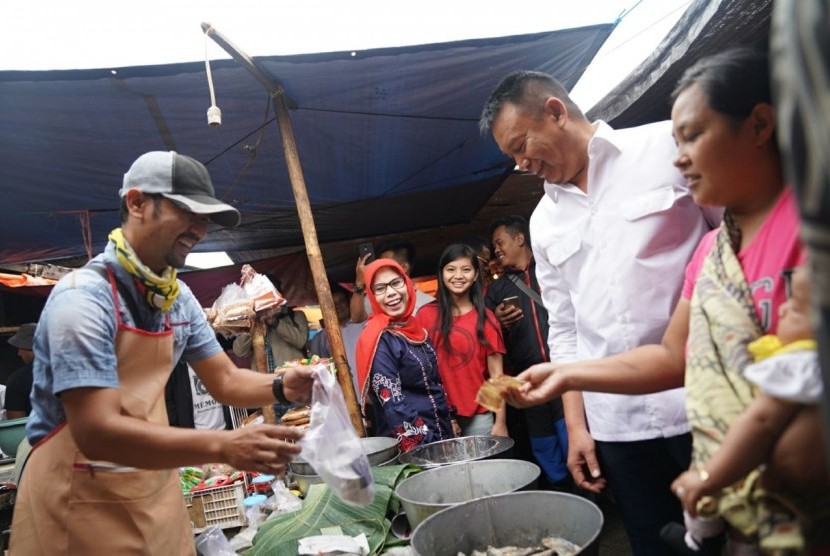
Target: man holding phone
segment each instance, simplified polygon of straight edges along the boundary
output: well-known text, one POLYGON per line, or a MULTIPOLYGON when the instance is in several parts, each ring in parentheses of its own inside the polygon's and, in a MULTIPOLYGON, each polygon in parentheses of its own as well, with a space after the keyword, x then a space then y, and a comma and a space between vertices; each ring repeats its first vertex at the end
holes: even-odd
MULTIPOLYGON (((548 314, 541 302, 526 218, 516 215, 508 215, 491 222, 490 229, 494 255, 506 273, 490 284, 486 292, 485 304, 496 316, 502 326, 506 351, 505 374, 516 374, 535 364, 549 361, 548 336, 548 314)), ((566 463, 568 447, 562 404, 560 398, 544 404, 525 409, 507 408, 507 422, 509 434, 514 440, 514 452, 516 457, 537 463, 543 470, 549 488, 560 490, 571 490, 572 484, 566 463)))

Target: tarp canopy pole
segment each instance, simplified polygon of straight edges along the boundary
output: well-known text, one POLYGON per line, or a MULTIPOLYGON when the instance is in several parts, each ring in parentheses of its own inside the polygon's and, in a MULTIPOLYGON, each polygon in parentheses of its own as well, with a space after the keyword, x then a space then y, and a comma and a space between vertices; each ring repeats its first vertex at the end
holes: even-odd
POLYGON ((252 58, 237 48, 209 24, 203 22, 202 30, 257 79, 267 90, 272 100, 277 118, 285 159, 303 233, 306 249, 319 302, 336 368, 338 381, 342 390, 353 426, 360 436, 366 436, 362 418, 345 353, 345 348, 319 244, 295 138, 287 110, 284 89, 278 80, 271 77, 257 65, 252 58))

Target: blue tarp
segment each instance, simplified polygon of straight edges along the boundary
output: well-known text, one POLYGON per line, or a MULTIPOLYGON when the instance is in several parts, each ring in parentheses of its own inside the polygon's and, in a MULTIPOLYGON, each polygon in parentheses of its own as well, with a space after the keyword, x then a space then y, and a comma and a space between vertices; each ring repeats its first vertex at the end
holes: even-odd
MULTIPOLYGON (((93 70, 0 72, 0 192, 0 264, 41 261, 85 254, 84 221, 88 215, 92 251, 100 251, 109 230, 119 224, 117 192, 124 172, 142 151, 172 149, 195 157, 209 166, 218 194, 241 210, 244 222, 237 230, 212 230, 198 250, 243 250, 298 246, 303 243, 274 114, 266 91, 247 71, 229 59, 211 63, 217 102, 223 113, 223 126, 211 129, 205 122, 209 96, 204 62, 93 70)), ((290 115, 321 243, 429 228, 470 221, 513 167, 489 137, 479 136, 477 122, 483 103, 502 77, 518 68, 550 72, 571 89, 613 28, 610 24, 529 35, 360 51, 256 58, 258 64, 282 83, 293 106, 290 115)))

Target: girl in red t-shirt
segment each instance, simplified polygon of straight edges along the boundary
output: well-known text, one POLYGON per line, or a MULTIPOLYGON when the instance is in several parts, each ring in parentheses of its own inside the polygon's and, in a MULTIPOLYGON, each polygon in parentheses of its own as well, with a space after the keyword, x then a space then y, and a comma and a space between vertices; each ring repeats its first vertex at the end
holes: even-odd
POLYGON ((507 436, 504 409, 494 415, 475 401, 476 393, 487 378, 501 375, 503 371, 502 355, 505 351, 500 327, 491 311, 485 308, 481 280, 474 251, 466 244, 453 244, 445 249, 439 261, 438 275, 438 302, 423 306, 416 316, 417 321, 426 329, 437 351, 438 367, 450 403, 456 410, 453 428, 456 435, 467 436, 484 434, 507 436))

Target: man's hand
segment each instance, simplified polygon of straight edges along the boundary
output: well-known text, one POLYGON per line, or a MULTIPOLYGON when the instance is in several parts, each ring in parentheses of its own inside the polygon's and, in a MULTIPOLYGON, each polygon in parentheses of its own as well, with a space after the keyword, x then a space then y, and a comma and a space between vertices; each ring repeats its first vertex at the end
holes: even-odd
POLYGON ((359 257, 355 268, 355 279, 354 283, 357 285, 362 285, 368 287, 365 283, 365 278, 364 274, 367 263, 367 259, 372 256, 369 252, 361 257, 359 257))
POLYGON ((518 388, 509 388, 503 395, 504 399, 513 406, 523 408, 540 404, 560 396, 563 392, 563 385, 560 374, 556 372, 555 363, 542 363, 530 367, 520 374, 516 378, 524 383, 518 388))
POLYGON ((283 388, 283 393, 288 400, 297 403, 302 403, 307 404, 311 402, 312 388, 314 381, 313 374, 310 366, 297 364, 289 367, 283 371, 284 375, 282 384, 283 388))
POLYGON ((576 484, 580 488, 596 493, 602 492, 607 480, 602 477, 600 467, 596 455, 594 441, 587 430, 574 431, 569 429, 568 434, 568 441, 569 445, 567 465, 576 484))
POLYGON ((523 317, 523 311, 519 308, 513 305, 507 305, 503 302, 496 306, 494 314, 501 325, 506 328, 510 328, 523 317))
POLYGON ((271 474, 278 476, 286 472, 287 464, 300 453, 301 449, 299 445, 294 443, 303 438, 303 432, 296 427, 272 425, 249 425, 226 433, 227 440, 222 447, 223 461, 231 465, 234 469, 271 474))

